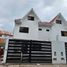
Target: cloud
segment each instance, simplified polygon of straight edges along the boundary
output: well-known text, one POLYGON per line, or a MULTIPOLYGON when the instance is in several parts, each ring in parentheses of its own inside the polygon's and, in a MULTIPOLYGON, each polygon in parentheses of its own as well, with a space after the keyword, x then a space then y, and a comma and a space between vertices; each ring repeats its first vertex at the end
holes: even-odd
POLYGON ((0 30, 4 30, 7 31, 12 32, 14 27, 14 23, 12 19, 11 21, 9 18, 9 20, 5 18, 0 18, 0 30))
POLYGON ((44 20, 48 21, 52 19, 54 17, 60 12, 62 13, 65 18, 67 18, 65 15, 66 15, 67 8, 64 6, 67 6, 66 2, 67 3, 66 1, 67 1, 67 0, 41 0, 42 1, 38 3, 35 8, 37 12, 37 15, 38 13, 42 21, 46 21, 44 20))
POLYGON ((0 24, 0 27, 3 27, 3 24, 0 24))
POLYGON ((1 13, 0 17, 8 17, 6 18, 10 17, 11 18, 17 15, 18 11, 20 14, 21 9, 25 7, 22 7, 25 5, 27 1, 25 0, 5 0, 7 1, 1 0, 0 3, 0 13, 1 13))

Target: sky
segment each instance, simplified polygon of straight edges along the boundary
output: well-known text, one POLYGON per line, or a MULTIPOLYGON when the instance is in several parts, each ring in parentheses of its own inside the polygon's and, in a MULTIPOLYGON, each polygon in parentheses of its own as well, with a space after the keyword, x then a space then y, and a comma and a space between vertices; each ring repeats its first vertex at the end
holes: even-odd
POLYGON ((59 13, 61 12, 61 13, 67 21, 67 0, 0 0, 0 29, 1 29, 11 32, 13 31, 15 24, 14 25, 14 20, 18 18, 22 18, 26 13, 27 15, 27 11, 28 13, 30 9, 31 11, 31 8, 33 8, 35 12, 39 17, 41 20, 42 21, 49 21, 59 13))

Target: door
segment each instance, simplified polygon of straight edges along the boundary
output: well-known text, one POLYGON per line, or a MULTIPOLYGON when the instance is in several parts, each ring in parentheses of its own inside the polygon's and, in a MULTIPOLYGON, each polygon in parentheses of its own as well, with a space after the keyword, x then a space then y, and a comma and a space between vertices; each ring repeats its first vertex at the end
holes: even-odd
POLYGON ((51 42, 47 41, 41 41, 27 40, 20 40, 14 39, 16 40, 10 39, 9 41, 7 54, 7 58, 6 62, 9 63, 52 63, 52 55, 51 42))

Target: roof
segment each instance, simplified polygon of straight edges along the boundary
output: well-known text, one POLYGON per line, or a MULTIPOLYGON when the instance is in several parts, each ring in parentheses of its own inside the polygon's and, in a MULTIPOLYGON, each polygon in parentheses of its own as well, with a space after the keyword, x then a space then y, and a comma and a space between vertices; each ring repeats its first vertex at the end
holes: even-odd
POLYGON ((49 22, 39 22, 38 25, 44 27, 45 26, 46 27, 50 27, 51 25, 51 23, 49 22))
MULTIPOLYGON (((58 13, 51 21, 47 22, 43 22, 39 21, 38 25, 39 23, 39 26, 43 26, 50 27, 52 26, 56 18, 60 17, 61 15, 62 17, 61 13, 58 13)), ((17 24, 21 24, 22 20, 21 22, 21 19, 15 19, 15 23, 17 24)), ((31 12, 32 12, 40 19, 36 14, 33 9, 33 7, 27 14, 27 15, 31 12)), ((26 15, 23 17, 24 18, 26 15)))
POLYGON ((0 35, 2 35, 13 36, 10 32, 5 31, 1 31, 0 29, 0 35))
POLYGON ((23 18, 16 19, 14 20, 16 25, 17 23, 18 25, 22 23, 22 19, 23 19, 27 16, 32 12, 39 20, 40 22, 40 19, 36 13, 33 8, 30 10, 29 11, 25 16, 24 14, 23 18))
POLYGON ((61 16, 62 16, 60 12, 59 14, 54 17, 51 21, 47 22, 41 22, 37 23, 39 24, 39 26, 51 27, 56 19, 57 19, 61 16))

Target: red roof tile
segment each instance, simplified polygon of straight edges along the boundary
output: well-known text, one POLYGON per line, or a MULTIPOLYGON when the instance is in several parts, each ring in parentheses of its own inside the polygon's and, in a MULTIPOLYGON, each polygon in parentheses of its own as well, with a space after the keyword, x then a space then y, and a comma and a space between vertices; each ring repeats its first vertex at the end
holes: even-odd
POLYGON ((0 35, 4 35, 13 36, 10 32, 2 31, 0 31, 0 35))
POLYGON ((58 15, 56 16, 49 22, 41 22, 37 23, 39 24, 39 26, 51 27, 54 22, 53 22, 57 17, 58 19, 58 15))

